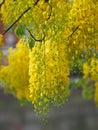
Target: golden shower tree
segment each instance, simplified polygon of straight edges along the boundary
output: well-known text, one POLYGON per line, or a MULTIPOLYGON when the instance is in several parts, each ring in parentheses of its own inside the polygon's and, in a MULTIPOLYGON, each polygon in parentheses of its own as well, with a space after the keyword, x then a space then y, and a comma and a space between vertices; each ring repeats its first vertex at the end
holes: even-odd
POLYGON ((16 34, 20 40, 17 44, 16 49, 9 49, 8 62, 9 62, 8 66, 0 66, 0 75, 1 81, 5 89, 6 89, 16 96, 20 100, 26 100, 33 103, 35 111, 39 114, 43 114, 47 113, 52 106, 57 106, 65 103, 70 93, 70 79, 71 75, 75 74, 75 76, 79 72, 83 78, 82 80, 87 82, 82 89, 87 93, 88 97, 94 97, 96 104, 98 103, 98 20, 98 0, 27 0, 9 0, 0 0, 0 15, 2 16, 1 20, 5 26, 5 31, 0 34, 0 37, 7 33, 10 29, 14 29, 16 34), (93 86, 88 87, 90 86, 86 85, 91 81, 93 81, 93 86))

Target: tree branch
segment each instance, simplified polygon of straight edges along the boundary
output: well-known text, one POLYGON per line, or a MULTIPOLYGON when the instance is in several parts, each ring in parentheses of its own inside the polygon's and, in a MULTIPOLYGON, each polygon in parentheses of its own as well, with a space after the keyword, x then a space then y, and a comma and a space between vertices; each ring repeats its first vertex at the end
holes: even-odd
POLYGON ((50 7, 50 11, 51 10, 49 15, 47 19, 46 20, 48 21, 50 19, 52 11, 52 7, 51 4, 48 3, 50 7))
POLYGON ((80 25, 78 25, 68 37, 68 40, 71 36, 72 38, 72 36, 76 31, 76 29, 77 31, 80 25))
POLYGON ((29 29, 27 28, 26 28, 32 38, 33 40, 34 38, 34 41, 42 42, 44 40, 45 36, 45 34, 42 39, 36 39, 29 29))
MULTIPOLYGON (((27 13, 31 8, 32 7, 28 7, 16 20, 1 34, 3 35, 9 31, 17 22, 21 19, 23 15, 27 13)), ((33 6, 36 6, 39 1, 40 0, 36 0, 36 1, 33 6)), ((6 0, 4 0, 4 1, 5 1, 6 0)))
POLYGON ((3 35, 9 31, 21 18, 23 15, 31 9, 31 7, 30 7, 24 11, 18 18, 19 19, 15 19, 17 20, 15 21, 2 33, 3 35))
POLYGON ((0 9, 1 7, 5 2, 5 0, 3 0, 0 4, 0 9))
POLYGON ((35 1, 34 6, 36 6, 39 1, 40 0, 36 0, 36 3, 35 1))

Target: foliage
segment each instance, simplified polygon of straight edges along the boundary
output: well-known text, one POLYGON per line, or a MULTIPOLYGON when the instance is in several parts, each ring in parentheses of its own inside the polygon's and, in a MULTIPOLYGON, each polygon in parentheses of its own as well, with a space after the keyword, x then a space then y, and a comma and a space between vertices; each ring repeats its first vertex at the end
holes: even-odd
POLYGON ((83 84, 83 95, 88 98, 92 98, 94 95, 95 102, 98 103, 98 57, 98 4, 98 0, 36 0, 27 0, 29 1, 23 0, 24 1, 16 0, 1 0, 0 9, 0 13, 2 17, 2 20, 5 26, 5 31, 1 33, 3 35, 9 31, 12 27, 16 28, 15 31, 17 36, 21 39, 17 45, 16 50, 11 50, 8 57, 9 65, 5 67, 2 67, 0 75, 4 73, 1 77, 7 85, 12 93, 13 89, 14 90, 13 94, 20 100, 24 99, 24 98, 33 103, 35 111, 39 114, 46 114, 51 106, 60 105, 64 103, 68 97, 70 93, 70 88, 69 81, 71 75, 79 75, 77 76, 84 75, 83 80, 88 81, 83 84), (95 85, 95 91, 93 90, 95 85), (3 75, 7 75, 6 77, 3 75))

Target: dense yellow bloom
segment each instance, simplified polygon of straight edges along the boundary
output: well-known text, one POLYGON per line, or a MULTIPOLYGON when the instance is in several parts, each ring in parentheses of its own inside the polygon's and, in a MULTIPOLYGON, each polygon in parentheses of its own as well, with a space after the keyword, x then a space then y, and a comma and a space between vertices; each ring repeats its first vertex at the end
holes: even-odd
MULTIPOLYGON (((27 100, 31 100, 34 105, 35 110, 42 114, 46 110, 48 110, 49 106, 54 105, 59 105, 63 103, 68 95, 69 73, 73 71, 73 66, 83 67, 84 80, 85 78, 95 81, 95 86, 97 86, 98 78, 98 4, 97 0, 47 0, 49 1, 41 0, 22 0, 24 1, 16 0, 6 0, 0 8, 0 13, 2 16, 2 20, 5 25, 7 25, 8 29, 14 25, 20 25, 20 24, 24 25, 24 30, 28 31, 27 39, 32 38, 35 43, 34 47, 30 51, 25 42, 21 39, 15 50, 11 50, 9 56, 8 55, 9 65, 2 68, 2 75, 7 75, 2 77, 4 81, 7 81, 6 85, 8 84, 11 91, 13 90, 17 97, 20 99, 26 98, 27 100)), ((96 93, 97 93, 97 89, 95 89, 95 98, 97 102, 97 98, 96 93)), ((20 30, 18 32, 22 33, 20 30)), ((2 37, 0 34, 0 39, 2 37)))
POLYGON ((30 82, 29 80, 30 85, 29 86, 31 99, 33 104, 34 104, 35 110, 36 110, 40 113, 44 113, 45 110, 48 110, 49 106, 54 105, 59 105, 65 102, 65 100, 68 95, 69 74, 69 67, 65 51, 65 46, 63 43, 59 44, 58 44, 54 41, 48 40, 44 43, 45 42, 41 43, 37 42, 32 50, 31 52, 30 50, 30 61, 29 70, 30 82))
MULTIPOLYGON (((3 37, 0 33, 0 47, 3 45, 2 43, 2 39, 3 37)), ((2 52, 0 48, 0 65, 1 65, 2 56, 2 52)))
POLYGON ((24 40, 20 40, 14 50, 12 49, 9 50, 8 60, 9 62, 8 66, 2 66, 0 73, 0 77, 3 84, 5 88, 6 89, 10 90, 12 94, 14 94, 17 98, 21 100, 25 99, 32 102, 36 111, 40 114, 44 114, 45 110, 47 113, 51 105, 60 105, 65 102, 67 97, 68 97, 69 74, 69 65, 66 52, 66 47, 64 43, 59 44, 54 41, 48 40, 45 42, 39 43, 41 42, 36 42, 35 46, 31 50, 29 49, 27 44, 24 40))
POLYGON ((16 0, 18 1, 10 0, 6 0, 2 6, 1 8, 2 20, 5 24, 10 25, 14 23, 15 20, 19 24, 23 24, 30 29, 30 30, 39 40, 43 35, 44 32, 45 34, 46 39, 52 39, 57 42, 60 43, 65 43, 68 49, 72 50, 71 51, 67 51, 67 54, 68 52, 71 59, 73 53, 77 53, 74 55, 78 56, 82 54, 85 49, 86 51, 86 55, 82 55, 88 58, 89 58, 92 50, 93 49, 98 46, 98 21, 97 23, 98 17, 98 4, 97 0, 71 0, 73 1, 65 0, 50 0, 46 2, 44 1, 46 0, 38 0, 40 1, 34 0, 27 0, 29 1, 23 0, 24 1, 16 0), (21 18, 18 17, 22 16, 21 17, 21 18))
POLYGON ((2 35, 0 33, 0 43, 2 40, 2 35))
POLYGON ((87 62, 83 64, 83 72, 84 76, 83 74, 84 78, 90 77, 89 76, 90 72, 90 68, 88 63, 87 62))
POLYGON ((96 104, 98 105, 98 82, 96 82, 95 85, 95 92, 94 99, 96 104))
POLYGON ((1 79, 5 88, 7 87, 9 91, 10 90, 18 99, 25 99, 29 100, 29 95, 28 86, 29 80, 28 71, 29 61, 29 57, 28 52, 29 54, 29 49, 26 42, 22 40, 20 40, 17 45, 16 48, 17 49, 9 49, 8 62, 9 62, 7 66, 2 66, 0 74, 1 79))
POLYGON ((69 13, 69 20, 68 24, 69 28, 69 31, 67 31, 66 30, 66 35, 69 32, 69 36, 70 36, 68 40, 68 45, 71 50, 72 53, 73 49, 75 51, 77 50, 79 56, 79 54, 81 55, 85 49, 86 51, 86 57, 90 58, 89 57, 92 52, 92 49, 95 49, 95 45, 96 47, 98 43, 97 42, 98 37, 96 36, 98 36, 97 32, 98 28, 98 24, 97 20, 98 16, 98 5, 97 1, 91 0, 73 0, 72 8, 71 9, 69 13), (71 35, 72 34, 74 35, 71 35))
POLYGON ((92 58, 90 62, 86 63, 88 62, 84 63, 83 69, 84 75, 85 80, 86 78, 90 78, 88 79, 93 80, 95 83, 95 88, 94 99, 97 105, 98 103, 98 59, 94 58, 92 58))

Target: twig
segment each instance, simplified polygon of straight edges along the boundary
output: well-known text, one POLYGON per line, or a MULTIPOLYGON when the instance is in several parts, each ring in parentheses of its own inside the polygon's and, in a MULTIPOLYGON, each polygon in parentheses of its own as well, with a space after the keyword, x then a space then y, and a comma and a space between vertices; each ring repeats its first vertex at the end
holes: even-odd
MULTIPOLYGON (((21 19, 23 15, 27 13, 31 8, 32 7, 28 7, 16 20, 1 34, 3 35, 9 31, 17 22, 21 19)), ((34 4, 33 6, 36 6, 39 1, 40 0, 37 0, 34 4)))
POLYGON ((1 7, 5 2, 5 0, 3 0, 0 4, 0 9, 1 7))
POLYGON ((42 42, 44 40, 45 36, 45 34, 42 39, 36 39, 29 29, 27 28, 26 28, 32 38, 33 40, 34 38, 34 41, 42 42))
POLYGON ((36 6, 39 1, 40 0, 36 0, 36 3, 35 1, 34 6, 36 6))
POLYGON ((68 37, 68 40, 71 36, 72 38, 72 36, 76 31, 76 29, 77 31, 80 25, 78 25, 68 37))
POLYGON ((17 20, 15 21, 2 33, 3 35, 9 31, 21 18, 23 15, 31 9, 31 7, 30 7, 24 11, 18 18, 19 19, 15 19, 17 20))
POLYGON ((47 19, 46 20, 48 21, 50 19, 52 11, 52 7, 51 4, 48 3, 50 7, 51 12, 50 13, 47 19))

